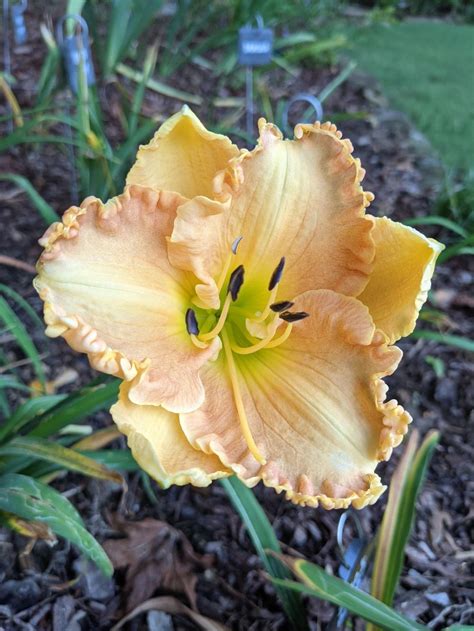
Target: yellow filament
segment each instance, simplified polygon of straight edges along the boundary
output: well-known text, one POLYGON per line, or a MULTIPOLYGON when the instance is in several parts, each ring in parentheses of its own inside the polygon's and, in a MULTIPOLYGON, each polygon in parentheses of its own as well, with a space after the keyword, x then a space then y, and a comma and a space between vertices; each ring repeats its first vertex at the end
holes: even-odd
POLYGON ((247 347, 238 346, 233 344, 232 347, 232 351, 238 354, 243 354, 243 355, 255 353, 259 350, 266 348, 273 348, 279 345, 288 339, 292 329, 292 325, 289 323, 287 327, 282 335, 275 339, 274 338, 275 332, 269 335, 265 338, 261 340, 257 343, 247 347))
POLYGON ((232 252, 228 257, 224 266, 221 272, 217 285, 218 292, 220 292, 223 286, 230 266, 233 258, 235 256, 232 252))
POLYGON ((203 342, 200 340, 198 338, 195 334, 191 334, 190 337, 194 345, 199 348, 202 349, 208 348, 209 345, 207 343, 203 342))
POLYGON ((222 334, 223 344, 233 391, 235 403, 240 422, 242 432, 250 452, 257 461, 263 465, 267 462, 260 452, 252 436, 244 406, 238 380, 238 376, 228 335, 225 329, 222 334))
POLYGON ((268 301, 262 313, 258 316, 252 319, 256 323, 261 323, 267 318, 271 311, 270 307, 275 301, 277 296, 278 288, 278 283, 271 291, 268 301))
POLYGON ((216 337, 220 333, 224 326, 228 313, 232 300, 230 292, 227 296, 223 306, 223 308, 219 318, 214 328, 210 332, 199 335, 202 341, 207 341, 212 339, 216 337))
POLYGON ((290 334, 293 327, 292 323, 288 323, 286 328, 282 335, 275 339, 274 339, 267 344, 266 348, 273 348, 280 345, 281 344, 287 340, 290 334))

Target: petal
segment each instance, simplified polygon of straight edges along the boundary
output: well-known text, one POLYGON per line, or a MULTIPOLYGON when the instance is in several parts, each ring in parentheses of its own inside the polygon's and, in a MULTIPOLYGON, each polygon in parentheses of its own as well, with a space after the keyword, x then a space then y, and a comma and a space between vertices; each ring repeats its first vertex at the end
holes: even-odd
POLYGON ((380 378, 394 371, 401 357, 399 349, 387 346, 384 335, 376 330, 366 307, 357 300, 328 290, 306 292, 297 299, 297 307, 311 316, 296 324, 287 342, 276 348, 244 356, 234 355, 239 372, 239 385, 252 436, 267 462, 262 468, 251 455, 242 435, 223 356, 203 370, 206 398, 204 405, 193 413, 180 415, 183 429, 191 443, 208 453, 215 453, 250 486, 261 480, 279 491, 286 490, 287 498, 298 504, 316 506, 320 503, 326 508, 346 508, 352 503, 357 509, 375 501, 385 489, 374 471, 378 461, 389 458, 393 447, 400 444, 411 418, 395 401, 384 402, 387 387, 380 378))
POLYGON ((104 204, 96 198, 87 198, 80 207, 73 207, 64 214, 62 223, 53 224, 40 242, 45 248, 38 265, 39 276, 35 280, 35 286, 45 304, 46 333, 53 337, 62 335, 74 350, 87 353, 94 368, 133 382, 130 397, 137 403, 161 404, 170 411, 190 411, 199 406, 204 398, 204 390, 198 372, 200 367, 217 353, 221 345, 218 340, 203 351, 193 346, 186 331, 184 319, 192 289, 184 273, 171 267, 167 258, 166 237, 171 231, 179 196, 132 185, 122 195, 104 204))
POLYGON ((120 391, 119 401, 110 408, 112 416, 120 431, 127 436, 128 444, 137 463, 165 489, 172 484, 182 485, 190 483, 196 486, 207 486, 215 479, 230 475, 216 456, 204 454, 202 451, 194 449, 187 440, 180 427, 178 415, 156 406, 134 404, 128 397, 129 384, 122 384, 120 391))
POLYGON ((214 279, 220 275, 235 237, 243 236, 238 253, 239 263, 245 263, 247 284, 254 295, 266 290, 271 273, 282 256, 286 256, 286 267, 281 287, 284 298, 289 299, 309 289, 327 288, 348 295, 358 295, 366 285, 374 256, 374 245, 370 234, 374 220, 365 216, 365 209, 373 198, 372 193, 364 193, 360 184, 364 174, 359 161, 351 157, 352 145, 329 123, 308 126, 298 125, 295 130, 296 140, 284 140, 275 126, 264 123, 263 118, 260 122, 260 137, 257 147, 251 152, 242 152, 215 179, 216 200, 197 198, 180 206, 169 246, 170 258, 173 264, 193 271, 207 288, 198 288, 210 305, 215 305, 217 296, 214 279))
POLYGON ((239 153, 238 148, 225 136, 208 131, 188 107, 184 106, 181 111, 168 119, 158 130, 149 144, 140 146, 135 163, 127 176, 127 184, 137 184, 154 188, 177 192, 189 199, 199 195, 212 196, 212 180, 218 171, 225 168, 228 161, 239 153))
POLYGON ((365 289, 358 298, 367 306, 377 327, 382 329, 392 343, 405 336, 409 335, 414 329, 419 312, 427 297, 437 257, 444 248, 442 244, 425 236, 412 228, 383 217, 375 219, 375 225, 373 233, 376 249, 374 268, 365 289))

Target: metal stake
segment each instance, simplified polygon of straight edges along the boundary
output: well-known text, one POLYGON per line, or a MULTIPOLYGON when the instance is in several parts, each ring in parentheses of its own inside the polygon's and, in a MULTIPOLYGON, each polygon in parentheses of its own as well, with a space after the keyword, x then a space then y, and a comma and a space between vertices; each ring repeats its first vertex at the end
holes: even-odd
MULTIPOLYGON (((3 49, 3 55, 4 71, 6 76, 5 79, 8 83, 10 81, 11 71, 11 61, 9 41, 9 0, 3 0, 3 34, 4 38, 3 49)), ((9 132, 13 132, 13 120, 11 117, 8 121, 8 128, 9 132)))
POLYGON ((253 66, 246 66, 246 127, 248 136, 252 139, 253 133, 253 121, 254 115, 253 92, 253 66))

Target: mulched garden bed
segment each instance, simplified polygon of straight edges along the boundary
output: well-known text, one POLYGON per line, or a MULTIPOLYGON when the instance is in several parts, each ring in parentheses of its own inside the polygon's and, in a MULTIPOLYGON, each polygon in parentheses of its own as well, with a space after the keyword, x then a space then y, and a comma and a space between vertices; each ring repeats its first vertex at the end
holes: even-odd
MULTIPOLYGON (((432 428, 441 430, 441 440, 434 457, 418 505, 416 521, 396 602, 398 609, 437 630, 453 622, 474 623, 474 554, 471 549, 474 447, 469 439, 474 429, 473 365, 463 351, 423 340, 406 340, 400 345, 406 354, 396 375, 389 379, 392 395, 411 412, 422 435, 432 428), (432 356, 444 361, 444 376, 437 376, 426 359, 432 356)), ((156 526, 156 538, 145 538, 155 576, 134 576, 145 601, 151 579, 156 595, 174 594, 190 606, 196 578, 197 611, 236 630, 283 630, 289 628, 275 594, 222 487, 217 483, 206 489, 174 487, 164 492, 153 486, 158 501, 153 504, 144 491, 138 474, 130 475, 125 496, 114 485, 70 474, 55 483, 77 506, 91 531, 101 542, 116 537, 124 521, 159 520, 173 527, 156 526), (175 553, 176 572, 182 576, 182 585, 171 586, 164 549, 175 553)), ((27 539, 0 529, 0 629, 71 630, 110 629, 125 613, 132 586, 121 569, 108 581, 63 540, 52 548, 40 541, 31 548, 27 539)), ((374 82, 355 74, 325 102, 327 118, 347 117, 338 125, 351 141, 367 172, 364 187, 377 195, 370 211, 397 220, 430 213, 441 186, 443 172, 428 144, 401 113, 391 111, 374 82)), ((285 549, 336 571, 341 561, 335 535, 340 512, 295 507, 271 490, 257 487, 256 491, 285 549)), ((65 155, 55 146, 42 147, 21 146, 0 158, 0 170, 25 175, 54 208, 61 212, 71 204, 70 169, 65 155)), ((437 268, 430 306, 441 310, 446 331, 473 337, 471 288, 474 270, 467 257, 458 257, 437 268)), ((46 227, 21 191, 3 183, 0 192, 1 211, 0 253, 34 265, 40 251, 37 240, 46 227)), ((72 352, 62 340, 47 341, 39 330, 32 334, 42 352, 50 380, 71 368, 76 374, 73 383, 60 390, 74 389, 93 377, 85 358, 72 352)), ((272 101, 303 91, 317 94, 339 70, 335 68, 304 69, 296 79, 280 69, 272 69, 265 78, 272 101)), ((17 93, 22 107, 29 107, 44 50, 39 35, 31 30, 28 44, 13 57, 13 73, 21 82, 17 93)), ((188 618, 155 612, 138 616, 125 629, 198 629, 188 618)), ((171 81, 176 87, 198 92, 207 99, 214 83, 210 72, 188 64, 171 81)), ((19 292, 40 313, 41 305, 31 285, 32 274, 12 267, 0 266, 0 280, 19 292)), ((335 612, 329 604, 310 599, 306 602, 313 630, 324 628, 335 612)), ((374 506, 357 513, 369 538, 375 533, 386 503, 387 494, 374 506)), ((181 107, 177 101, 151 93, 145 103, 146 112, 166 117, 181 107)), ((114 86, 107 87, 108 125, 112 138, 121 136, 114 113, 114 86)), ((1 346, 11 362, 22 361, 21 353, 4 333, 1 346)), ((390 462, 379 469, 387 482, 401 453, 399 448, 390 462)), ((218 96, 242 96, 243 88, 221 88, 218 96)), ((93 420, 98 427, 112 422, 104 412, 93 420)), ((40 11, 27 13, 28 24, 40 22, 40 11)), ((194 109, 207 122, 205 105, 194 109)), ((28 365, 22 376, 32 379, 28 365)), ((215 117, 224 117, 227 112, 216 110, 215 117)), ((119 554, 117 544, 112 544, 112 553, 119 554)))

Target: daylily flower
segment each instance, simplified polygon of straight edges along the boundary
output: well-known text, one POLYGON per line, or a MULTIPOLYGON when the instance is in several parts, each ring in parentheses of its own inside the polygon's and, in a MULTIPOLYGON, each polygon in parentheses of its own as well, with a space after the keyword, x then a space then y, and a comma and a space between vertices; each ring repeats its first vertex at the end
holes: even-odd
POLYGON ((297 125, 294 140, 284 140, 277 127, 259 120, 260 140, 252 151, 239 150, 227 137, 209 132, 187 107, 164 123, 150 143, 140 148, 123 194, 105 203, 93 197, 66 211, 61 222, 52 225, 40 241, 44 248, 35 285, 44 302, 48 336, 63 336, 73 349, 87 354, 94 368, 123 379, 119 400, 110 410, 139 464, 163 486, 190 483, 204 487, 214 479, 235 473, 250 486, 261 480, 298 504, 330 508, 361 507, 376 500, 385 488, 374 471, 378 462, 389 458, 393 447, 401 442, 411 418, 395 400, 385 401, 387 388, 381 378, 394 372, 402 352, 391 344, 413 331, 420 308, 426 299, 436 258, 443 246, 404 225, 365 214, 374 196, 361 188, 364 172, 348 140, 331 124, 297 125))

